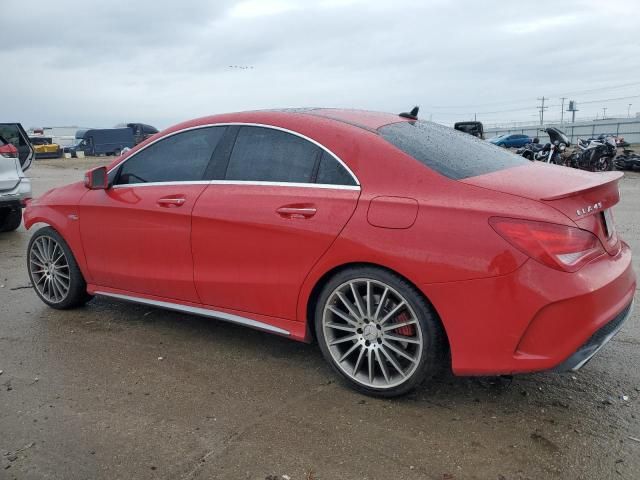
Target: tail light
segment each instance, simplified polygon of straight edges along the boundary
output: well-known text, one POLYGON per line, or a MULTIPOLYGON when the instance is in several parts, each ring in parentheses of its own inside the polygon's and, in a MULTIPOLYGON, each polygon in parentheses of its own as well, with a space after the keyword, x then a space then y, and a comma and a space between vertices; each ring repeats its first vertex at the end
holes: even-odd
POLYGON ((533 259, 555 269, 570 272, 576 271, 593 259, 605 253, 603 246, 597 237, 588 231, 573 227, 549 223, 507 218, 494 217, 488 220, 493 229, 501 236, 515 247, 533 259))
POLYGON ((6 158, 18 158, 18 151, 16 147, 14 145, 10 144, 3 144, 5 145, 0 145, 0 156, 2 156, 6 158))

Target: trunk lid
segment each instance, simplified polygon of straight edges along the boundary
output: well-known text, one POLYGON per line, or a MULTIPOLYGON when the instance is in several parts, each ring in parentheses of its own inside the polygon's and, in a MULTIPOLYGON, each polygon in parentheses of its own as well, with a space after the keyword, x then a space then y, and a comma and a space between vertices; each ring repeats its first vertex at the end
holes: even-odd
POLYGON ((609 254, 615 254, 619 249, 619 243, 610 209, 619 202, 618 180, 624 175, 620 172, 593 173, 570 168, 537 162, 530 164, 498 171, 484 175, 460 180, 464 183, 526 198, 542 202, 558 210, 575 222, 577 226, 596 234, 609 254))

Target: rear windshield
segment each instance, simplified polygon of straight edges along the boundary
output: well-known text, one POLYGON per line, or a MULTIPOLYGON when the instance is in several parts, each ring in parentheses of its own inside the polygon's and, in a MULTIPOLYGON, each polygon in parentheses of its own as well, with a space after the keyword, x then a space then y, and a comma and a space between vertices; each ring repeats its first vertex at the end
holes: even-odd
POLYGON ((457 180, 489 173, 530 163, 526 159, 478 138, 432 122, 416 121, 414 122, 399 122, 381 127, 378 131, 383 138, 393 145, 411 156, 433 170, 449 178, 457 180))

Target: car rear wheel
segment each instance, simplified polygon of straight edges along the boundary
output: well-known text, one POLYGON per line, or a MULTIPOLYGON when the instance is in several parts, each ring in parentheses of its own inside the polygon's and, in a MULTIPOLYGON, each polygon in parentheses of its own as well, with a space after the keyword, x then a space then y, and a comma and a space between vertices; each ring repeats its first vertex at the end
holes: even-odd
POLYGON ((399 276, 385 270, 371 267, 345 269, 331 279, 322 290, 315 310, 315 328, 320 347, 325 358, 355 389, 370 395, 390 397, 404 394, 417 386, 428 376, 432 376, 438 372, 441 366, 445 342, 441 325, 432 308, 420 293, 410 284, 399 276))
POLYGON ((82 305, 92 298, 86 291, 86 282, 69 247, 61 236, 52 227, 43 227, 32 236, 28 246, 27 263, 28 271, 34 290, 43 302, 56 309, 69 309, 82 305))
POLYGON ((8 232, 16 230, 20 226, 22 219, 22 210, 19 208, 0 208, 0 232, 8 232))

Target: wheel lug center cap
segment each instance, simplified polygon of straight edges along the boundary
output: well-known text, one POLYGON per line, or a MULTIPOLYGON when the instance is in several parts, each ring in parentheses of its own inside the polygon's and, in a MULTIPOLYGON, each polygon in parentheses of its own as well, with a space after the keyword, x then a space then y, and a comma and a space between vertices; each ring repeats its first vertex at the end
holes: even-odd
POLYGON ((378 337, 378 331, 375 325, 371 324, 369 324, 364 327, 363 332, 363 337, 365 340, 372 341, 376 340, 378 337))

